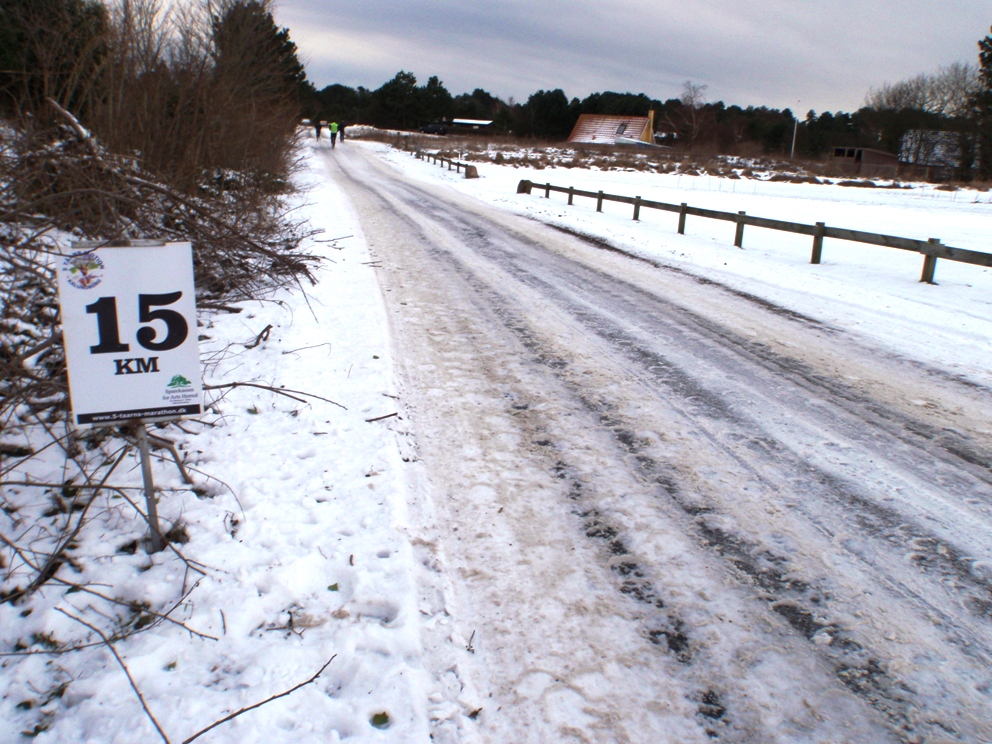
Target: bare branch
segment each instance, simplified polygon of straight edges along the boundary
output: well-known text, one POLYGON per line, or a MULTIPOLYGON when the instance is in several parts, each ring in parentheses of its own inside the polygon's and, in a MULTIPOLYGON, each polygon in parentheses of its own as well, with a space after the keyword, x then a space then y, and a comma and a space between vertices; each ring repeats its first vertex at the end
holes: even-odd
POLYGON ((281 693, 272 696, 260 702, 241 709, 217 721, 184 740, 181 744, 188 744, 214 728, 235 718, 242 714, 262 706, 279 698, 287 696, 295 691, 316 681, 331 662, 337 657, 335 653, 320 669, 317 673, 307 680, 281 693))
POLYGON ((78 623, 88 628, 99 636, 110 651, 124 672, 144 711, 161 737, 165 744, 171 744, 169 739, 148 707, 141 692, 130 673, 126 665, 112 644, 101 630, 82 619, 56 606, 56 610, 78 623))
POLYGON ((251 387, 261 389, 280 394, 298 401, 304 403, 307 402, 290 394, 295 393, 327 402, 346 410, 346 407, 332 400, 313 394, 302 391, 292 390, 287 390, 283 388, 276 388, 271 386, 254 383, 240 382, 235 382, 216 385, 210 385, 206 384, 202 387, 206 390, 222 389, 244 387, 251 387))

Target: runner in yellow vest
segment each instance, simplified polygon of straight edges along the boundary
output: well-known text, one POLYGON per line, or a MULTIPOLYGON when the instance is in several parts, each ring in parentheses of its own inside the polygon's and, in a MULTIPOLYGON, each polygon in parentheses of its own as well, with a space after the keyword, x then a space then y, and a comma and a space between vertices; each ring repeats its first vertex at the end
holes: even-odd
POLYGON ((334 148, 336 143, 337 136, 338 130, 338 124, 335 122, 330 122, 329 128, 331 136, 332 148, 334 148))

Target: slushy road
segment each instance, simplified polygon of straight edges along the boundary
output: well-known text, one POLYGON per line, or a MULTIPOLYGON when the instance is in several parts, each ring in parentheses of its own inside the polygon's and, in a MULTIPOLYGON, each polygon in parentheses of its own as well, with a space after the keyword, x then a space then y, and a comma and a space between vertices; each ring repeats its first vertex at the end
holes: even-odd
POLYGON ((651 264, 398 173, 355 142, 325 153, 330 172, 351 200, 374 256, 389 317, 405 414, 411 422, 420 486, 409 516, 420 561, 425 653, 438 689, 437 711, 470 691, 481 707, 474 718, 435 715, 434 740, 504 742, 897 742, 992 741, 992 391, 863 343, 847 333, 679 270, 651 264))

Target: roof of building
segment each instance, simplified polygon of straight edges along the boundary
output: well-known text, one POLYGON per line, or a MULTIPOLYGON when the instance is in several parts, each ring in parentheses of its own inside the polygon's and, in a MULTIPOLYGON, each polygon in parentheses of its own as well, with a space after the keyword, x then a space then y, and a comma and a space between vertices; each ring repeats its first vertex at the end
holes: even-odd
POLYGON ((860 147, 838 146, 831 148, 833 149, 835 158, 845 157, 854 157, 857 151, 880 154, 890 157, 899 157, 894 153, 874 148, 860 147), (837 155, 840 150, 851 151, 851 155, 837 155))
POLYGON ((452 124, 456 125, 477 126, 487 126, 492 124, 493 120, 486 120, 468 119, 456 118, 452 120, 452 124))
POLYGON ((593 114, 581 114, 567 141, 571 143, 600 144, 615 144, 618 137, 637 139, 651 138, 652 134, 649 130, 651 126, 651 119, 646 116, 613 116, 593 114))

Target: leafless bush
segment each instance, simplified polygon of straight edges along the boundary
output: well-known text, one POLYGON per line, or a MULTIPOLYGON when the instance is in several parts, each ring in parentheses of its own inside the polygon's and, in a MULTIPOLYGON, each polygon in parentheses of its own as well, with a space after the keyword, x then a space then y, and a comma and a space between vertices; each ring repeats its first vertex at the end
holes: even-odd
POLYGON ((98 472, 113 459, 106 447, 120 447, 119 432, 107 429, 81 433, 69 427, 66 371, 61 341, 54 264, 70 236, 103 240, 150 237, 193 241, 198 290, 201 302, 257 297, 281 284, 296 283, 300 276, 308 276, 313 259, 294 250, 299 237, 276 212, 244 208, 228 190, 195 197, 181 194, 143 172, 135 161, 106 153, 82 128, 67 126, 33 134, 5 132, 0 160, 0 288, 5 298, 0 317, 0 454, 4 455, 2 475, 21 469, 25 461, 41 450, 54 448, 65 456, 67 477, 63 482, 21 486, 19 490, 38 494, 19 500, 11 496, 9 479, 4 482, 3 506, 9 518, 0 529, 0 539, 8 554, 6 587, 0 591, 8 600, 25 596, 55 576, 66 560, 67 535, 78 533, 97 490, 98 472), (39 507, 39 500, 56 502, 39 507))
POLYGON ((145 167, 186 188, 198 182, 204 172, 234 170, 261 180, 260 186, 278 191, 291 167, 299 104, 290 88, 282 84, 280 61, 259 51, 251 28, 227 35, 222 50, 218 46, 211 20, 224 15, 234 3, 230 0, 220 0, 211 6, 200 3, 177 3, 164 12, 159 0, 120 0, 112 17, 111 53, 106 66, 108 95, 93 117, 93 128, 112 152, 140 152, 145 167))
MULTIPOLYGON (((105 482, 117 455, 130 449, 126 432, 109 429, 81 432, 69 426, 66 371, 61 339, 54 265, 72 238, 106 241, 141 238, 192 241, 198 301, 207 304, 262 296, 275 288, 312 278, 313 258, 297 249, 306 229, 290 220, 281 198, 292 165, 296 122, 294 104, 285 93, 271 90, 236 64, 219 71, 212 38, 208 5, 177 4, 167 13, 156 0, 121 0, 99 26, 100 74, 66 68, 62 59, 40 78, 40 90, 53 93, 41 110, 26 92, 38 90, 39 78, 23 88, 21 119, 0 126, 0 290, 5 298, 0 313, 0 475, 4 484, 0 499, 0 598, 16 602, 59 576, 97 494, 112 487, 105 482), (63 475, 53 482, 14 484, 9 474, 29 472, 26 462, 47 449, 64 456, 63 475), (85 112, 87 130, 63 103, 85 112)), ((234 44, 227 58, 248 53, 234 44)), ((212 10, 222 12, 230 4, 224 0, 212 10)))
MULTIPOLYGON (((74 114, 113 152, 140 158, 143 168, 175 187, 191 192, 200 186, 203 174, 234 169, 268 191, 284 190, 292 166, 300 104, 293 81, 286 81, 286 59, 272 49, 272 34, 257 24, 257 15, 234 12, 246 6, 244 0, 109 0, 83 3, 18 3, 4 10, 23 32, 22 71, 3 71, 0 80, 9 79, 0 102, 20 127, 49 126, 57 120, 46 104, 49 97, 74 114), (220 23, 231 17, 240 22, 220 23)), ((270 10, 270 0, 257 0, 262 16, 270 10)))

